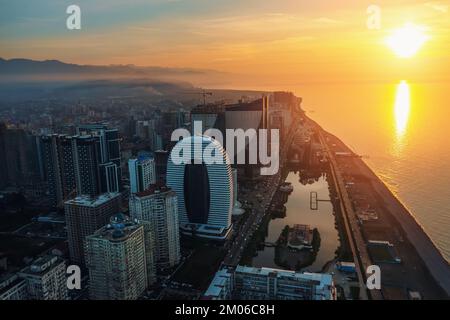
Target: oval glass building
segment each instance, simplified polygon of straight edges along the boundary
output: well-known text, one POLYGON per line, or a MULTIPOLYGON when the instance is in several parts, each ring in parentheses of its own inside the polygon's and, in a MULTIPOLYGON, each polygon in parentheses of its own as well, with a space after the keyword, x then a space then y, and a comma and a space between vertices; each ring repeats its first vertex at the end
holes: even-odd
POLYGON ((178 207, 180 230, 183 234, 218 240, 224 240, 229 236, 231 229, 231 218, 233 207, 233 176, 229 158, 224 148, 218 141, 206 136, 192 136, 180 140, 172 150, 168 160, 167 171, 167 184, 178 195, 178 207))

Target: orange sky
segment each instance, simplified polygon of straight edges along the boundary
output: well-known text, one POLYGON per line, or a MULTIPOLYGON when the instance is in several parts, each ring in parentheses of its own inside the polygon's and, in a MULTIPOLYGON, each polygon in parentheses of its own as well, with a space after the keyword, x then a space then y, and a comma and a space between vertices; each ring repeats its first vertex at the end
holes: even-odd
MULTIPOLYGON (((259 6, 254 1, 254 8, 250 4, 229 8, 224 6, 222 11, 212 8, 200 13, 185 12, 180 8, 176 13, 156 15, 150 19, 112 23, 89 28, 89 20, 83 22, 84 28, 80 31, 63 31, 56 33, 16 37, 0 38, 0 56, 5 58, 20 57, 38 59, 57 59, 67 62, 87 64, 126 64, 215 69, 233 74, 230 84, 286 85, 310 82, 354 82, 389 81, 400 76, 419 81, 448 81, 450 66, 450 24, 449 1, 378 1, 382 11, 382 25, 380 30, 369 30, 366 26, 368 1, 317 1, 318 5, 299 5, 305 1, 278 1, 278 6, 259 6), (430 39, 412 59, 400 59, 383 43, 383 39, 395 29, 401 27, 407 21, 426 27, 430 39)), ((83 19, 95 19, 95 15, 82 6, 83 19)), ((178 3, 186 5, 182 0, 171 0, 174 9, 178 3)), ((101 8, 94 8, 92 12, 102 13, 101 8)), ((46 24, 40 20, 39 25, 46 24)))

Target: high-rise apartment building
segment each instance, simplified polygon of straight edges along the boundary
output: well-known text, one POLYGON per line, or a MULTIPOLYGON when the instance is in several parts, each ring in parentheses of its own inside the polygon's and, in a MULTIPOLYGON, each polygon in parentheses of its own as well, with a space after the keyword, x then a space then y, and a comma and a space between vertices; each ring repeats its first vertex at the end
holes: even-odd
POLYGON ((37 182, 41 179, 39 170, 36 137, 24 129, 20 128, 8 128, 4 123, 0 123, 0 188, 7 186, 23 187, 37 182))
POLYGON ((158 150, 154 152, 154 153, 156 177, 156 181, 159 183, 165 184, 166 182, 167 166, 169 154, 169 152, 164 150, 158 150))
POLYGON ((109 192, 119 192, 121 185, 120 150, 120 142, 117 129, 108 129, 102 125, 86 125, 77 128, 79 134, 75 136, 59 135, 55 134, 43 136, 39 145, 41 152, 43 170, 47 181, 51 201, 54 206, 62 206, 63 202, 74 195, 88 195, 93 196, 109 192))
POLYGON ((145 226, 146 238, 153 242, 153 257, 158 269, 163 269, 172 267, 178 264, 180 260, 180 248, 177 197, 176 194, 170 188, 162 186, 153 185, 145 191, 130 195, 129 203, 130 214, 132 218, 138 219, 145 226))
POLYGON ((28 299, 33 300, 68 300, 68 295, 67 282, 66 265, 65 261, 61 258, 57 256, 47 255, 37 259, 29 266, 21 270, 18 274, 18 276, 27 282, 27 289, 28 299))
POLYGON ((84 244, 85 238, 90 235, 103 226, 107 224, 111 216, 121 211, 121 197, 119 193, 106 193, 98 196, 92 197, 87 195, 79 196, 73 199, 66 201, 64 206, 65 210, 66 221, 70 258, 71 262, 75 263, 81 266, 85 266, 84 244))
POLYGON ((83 125, 79 125, 77 128, 77 135, 88 135, 100 138, 99 139, 100 149, 100 157, 101 163, 105 163, 110 162, 115 163, 120 169, 120 140, 119 136, 118 129, 113 128, 109 128, 105 125, 101 124, 87 124, 83 125))
POLYGON ((148 156, 144 155, 139 157, 136 159, 129 159, 128 165, 130 176, 130 189, 131 193, 135 193, 142 192, 148 189, 151 185, 156 183, 155 163, 154 159, 148 156))
POLYGON ((144 293, 149 283, 153 283, 154 273, 148 274, 149 269, 147 265, 152 260, 147 258, 147 253, 152 251, 146 250, 145 244, 144 227, 136 221, 133 221, 123 214, 120 213, 113 216, 108 224, 86 238, 85 251, 86 259, 86 263, 89 270, 89 295, 91 299, 102 300, 135 300, 144 293))
POLYGON ((178 209, 180 229, 184 234, 218 240, 225 240, 231 232, 231 217, 234 203, 232 170, 228 156, 221 144, 217 140, 204 136, 192 136, 179 141, 172 151, 168 161, 167 174, 167 185, 175 191, 178 197, 178 209), (180 163, 174 160, 179 150, 190 150, 189 156, 183 155, 183 158, 190 159, 191 163, 180 163), (205 162, 202 156, 207 153, 214 153, 216 158, 221 159, 220 163, 205 162), (206 147, 209 151, 205 152, 206 147))
POLYGON ((100 157, 100 146, 96 137, 88 136, 78 136, 72 138, 73 146, 73 157, 76 181, 77 193, 79 195, 87 195, 94 196, 101 193, 101 186, 99 173, 100 157))
POLYGON ((52 135, 41 136, 41 150, 42 162, 44 171, 48 185, 50 199, 53 206, 60 206, 69 195, 76 192, 76 182, 74 161, 72 147, 73 149, 72 137, 62 135, 52 134, 52 135))

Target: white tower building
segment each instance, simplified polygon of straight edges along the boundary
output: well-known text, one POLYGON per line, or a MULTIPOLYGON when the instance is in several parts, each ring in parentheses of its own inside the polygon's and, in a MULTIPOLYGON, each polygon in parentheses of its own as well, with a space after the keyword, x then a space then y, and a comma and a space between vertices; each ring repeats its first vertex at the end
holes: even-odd
POLYGON ((218 141, 206 136, 195 136, 185 138, 177 143, 168 159, 167 174, 167 185, 175 191, 178 197, 178 210, 181 233, 210 239, 223 240, 229 236, 231 229, 231 219, 234 198, 233 191, 233 177, 229 158, 223 147, 218 141), (178 158, 180 150, 184 152, 189 152, 189 156, 182 155, 183 158, 189 159, 191 163, 179 163, 178 158), (204 160, 203 154, 211 155, 219 161, 213 162, 204 160))

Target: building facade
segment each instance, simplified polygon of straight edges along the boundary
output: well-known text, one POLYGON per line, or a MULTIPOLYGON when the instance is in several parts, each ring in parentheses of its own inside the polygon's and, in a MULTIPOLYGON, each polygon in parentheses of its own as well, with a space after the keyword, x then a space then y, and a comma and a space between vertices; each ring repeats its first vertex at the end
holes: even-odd
POLYGON ((145 191, 136 194, 132 194, 129 201, 130 214, 132 218, 137 219, 144 224, 147 238, 151 238, 150 242, 153 242, 153 257, 158 269, 164 269, 176 266, 180 260, 180 249, 179 228, 178 215, 177 196, 170 188, 153 185, 145 191))
POLYGON ((315 273, 302 273, 284 270, 268 268, 259 268, 242 266, 238 266, 234 269, 221 269, 215 276, 204 296, 208 299, 225 300, 229 299, 252 300, 336 300, 336 294, 334 285, 331 274, 315 273))
POLYGON ((148 260, 146 255, 148 251, 145 247, 144 228, 139 222, 130 220, 127 216, 119 213, 112 217, 109 224, 101 228, 91 235, 86 238, 85 248, 86 262, 89 272, 89 293, 90 299, 97 300, 136 300, 143 294, 148 286, 149 278, 154 279, 154 274, 148 274, 148 270, 147 266, 148 260))
POLYGON ((174 190, 178 197, 178 209, 180 229, 184 234, 218 240, 225 240, 231 232, 231 218, 233 207, 233 179, 230 161, 226 152, 220 143, 210 137, 200 136, 186 137, 177 143, 169 157, 167 169, 167 185, 174 190), (204 162, 203 155, 207 153, 214 154, 221 163, 214 163, 204 162), (187 152, 188 156, 182 154, 183 158, 188 159, 190 163, 179 163, 173 160, 183 152, 187 152))
POLYGON ((56 256, 48 255, 37 259, 29 266, 21 270, 18 274, 18 276, 27 282, 27 289, 28 299, 33 300, 68 300, 68 294, 67 284, 66 263, 62 258, 56 256))
POLYGON ((111 216, 121 211, 121 195, 118 193, 107 193, 95 197, 85 196, 79 196, 65 202, 65 212, 70 258, 71 262, 78 264, 81 268, 85 266, 84 243, 86 237, 92 234, 107 223, 111 216))
POLYGON ((43 168, 48 185, 49 193, 51 204, 55 207, 60 206, 68 196, 76 191, 76 183, 74 161, 72 147, 72 137, 64 135, 52 134, 52 135, 41 136, 41 155, 43 168))
POLYGON ((42 136, 39 144, 44 175, 48 183, 49 195, 53 206, 58 207, 63 205, 64 201, 75 195, 86 195, 95 196, 103 193, 118 192, 121 187, 120 142, 117 129, 108 129, 102 125, 85 125, 77 128, 78 135, 73 136, 54 134, 42 136))
POLYGON ((27 282, 25 279, 21 278, 16 274, 7 274, 0 277, 0 300, 28 300, 27 282))
POLYGON ((131 159, 128 161, 128 165, 130 176, 130 192, 135 193, 142 192, 148 189, 151 185, 156 183, 155 162, 153 158, 146 156, 141 156, 136 159, 131 159))

